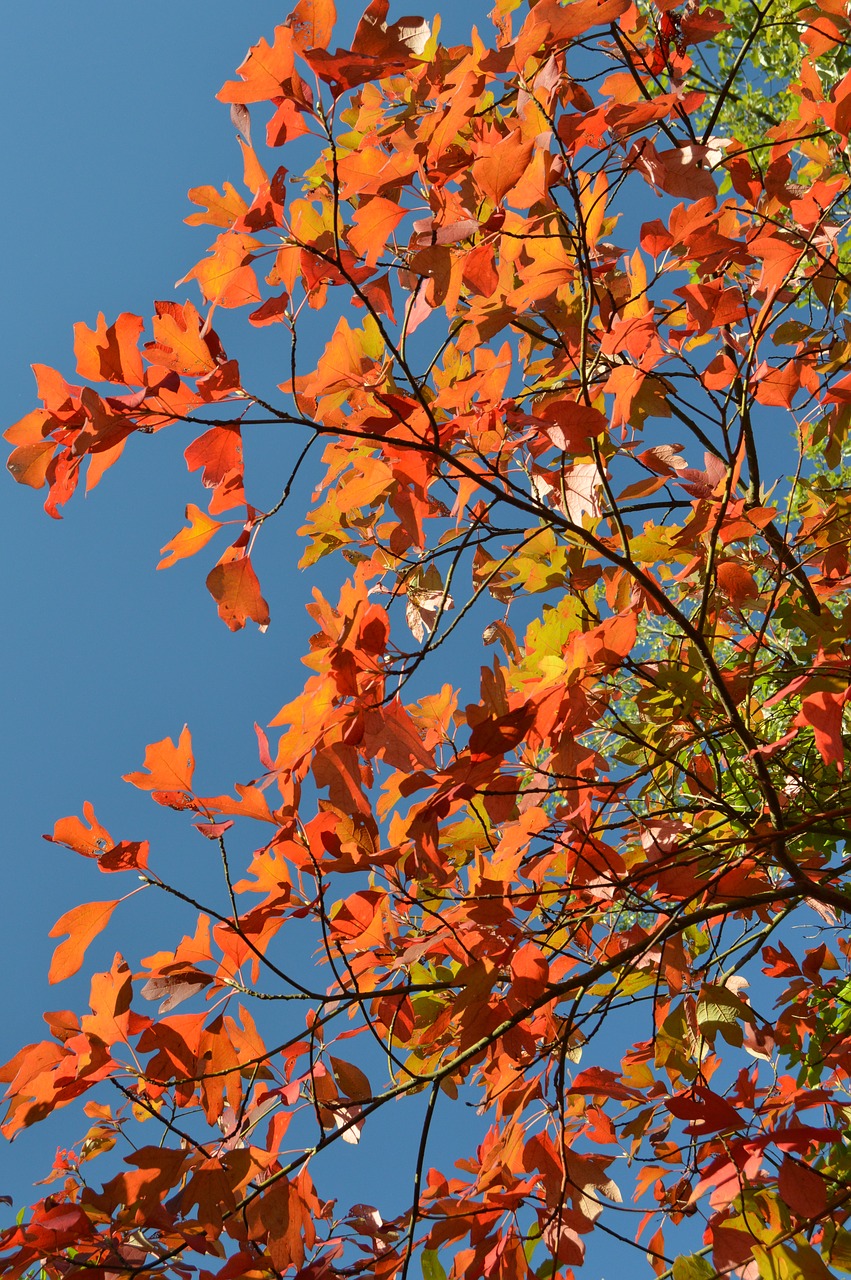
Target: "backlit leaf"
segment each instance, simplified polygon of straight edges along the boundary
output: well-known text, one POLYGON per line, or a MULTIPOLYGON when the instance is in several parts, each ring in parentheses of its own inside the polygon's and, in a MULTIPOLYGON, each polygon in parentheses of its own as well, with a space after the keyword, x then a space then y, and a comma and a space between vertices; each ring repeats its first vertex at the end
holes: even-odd
POLYGON ((161 550, 163 558, 157 566, 158 569, 169 567, 180 559, 193 555, 204 547, 221 527, 220 522, 212 519, 191 502, 186 508, 186 517, 190 522, 189 527, 178 532, 161 550))
POLYGON ((269 608, 260 591, 260 585, 249 557, 245 555, 240 557, 222 561, 211 570, 206 581, 208 589, 217 603, 220 616, 232 632, 241 629, 249 619, 265 630, 270 621, 269 608))
POLYGON ((57 946, 53 954, 48 979, 51 984, 63 981, 77 972, 82 965, 86 949, 93 940, 107 925, 115 908, 118 904, 118 900, 102 902, 93 902, 72 909, 60 917, 50 932, 49 937, 60 937, 64 934, 70 935, 57 946))
POLYGON ((188 727, 184 726, 176 745, 169 737, 146 747, 144 764, 145 774, 141 771, 124 775, 124 780, 143 790, 157 790, 191 792, 194 766, 191 737, 188 727))

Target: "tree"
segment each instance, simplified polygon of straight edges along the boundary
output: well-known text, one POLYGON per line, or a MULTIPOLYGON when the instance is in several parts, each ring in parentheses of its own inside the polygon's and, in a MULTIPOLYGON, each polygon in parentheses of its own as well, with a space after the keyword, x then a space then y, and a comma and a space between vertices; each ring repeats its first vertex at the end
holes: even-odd
POLYGON ((759 12, 745 0, 735 0, 724 10, 729 29, 717 46, 717 61, 704 60, 696 74, 706 84, 712 104, 723 96, 719 121, 748 147, 770 146, 765 137, 765 128, 779 125, 790 114, 796 114, 794 95, 790 91, 790 82, 799 80, 803 57, 814 59, 834 80, 842 77, 851 65, 848 47, 843 34, 825 9, 816 24, 811 24, 813 13, 798 3, 776 2, 759 12), (724 82, 732 72, 735 82, 724 94, 724 82))
POLYGON ((210 493, 206 512, 192 502, 159 567, 226 543, 205 579, 226 627, 269 626, 270 612, 251 554, 308 472, 318 484, 299 537, 315 626, 303 691, 258 732, 259 773, 229 794, 198 794, 189 729, 147 746, 143 766, 125 777, 218 850, 216 880, 187 884, 140 839, 113 837, 87 803, 48 837, 131 885, 122 896, 73 907, 56 923, 51 982, 71 977, 131 892, 183 903, 188 930, 171 951, 124 959, 92 977, 89 1012, 47 1014, 50 1036, 7 1063, 7 1138, 72 1103, 87 1117, 79 1145, 57 1156, 45 1195, 0 1236, 7 1276, 401 1277, 570 1276, 600 1233, 662 1277, 824 1277, 851 1269, 847 1088, 851 1018, 846 857, 850 505, 847 244, 851 75, 839 75, 849 16, 833 2, 796 11, 805 57, 784 89, 795 109, 754 141, 720 133, 771 34, 771 7, 736 7, 732 34, 719 10, 601 0, 497 0, 491 34, 447 50, 421 18, 389 19, 387 0, 372 0, 346 49, 334 51, 332 0, 301 0, 288 20, 254 47, 224 89, 244 158, 244 189, 193 188, 191 222, 216 229, 210 252, 186 274, 203 302, 157 301, 150 329, 131 313, 75 327, 76 383, 36 365, 40 407, 9 429, 13 478, 47 493, 48 514, 102 479, 134 434, 192 429, 185 462, 210 493), (411 1168, 402 1208, 331 1187, 342 1150, 364 1143, 390 1107, 411 1168), (250 386, 214 329, 224 311, 246 307, 251 326, 280 326, 290 353, 274 398, 250 386), (251 503, 253 439, 271 428, 287 441, 290 461, 275 508, 251 503), (476 1108, 481 1141, 453 1166, 452 1115, 476 1108), (322 356, 306 370, 297 336, 323 330, 322 356))

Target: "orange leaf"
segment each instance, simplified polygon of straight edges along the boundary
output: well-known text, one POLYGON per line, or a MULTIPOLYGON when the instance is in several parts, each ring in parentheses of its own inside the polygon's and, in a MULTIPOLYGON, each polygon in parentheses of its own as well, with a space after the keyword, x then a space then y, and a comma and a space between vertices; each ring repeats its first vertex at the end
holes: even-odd
POLYGON ((149 745, 146 749, 144 764, 147 774, 140 771, 123 776, 123 780, 143 790, 182 791, 191 793, 194 768, 194 758, 192 752, 191 736, 188 727, 184 725, 177 746, 168 738, 149 745))
POLYGON ((336 19, 336 12, 333 0, 299 0, 288 21, 293 33, 293 43, 299 51, 303 49, 324 48, 328 46, 336 19))
POLYGON ((262 793, 257 786, 238 784, 234 785, 240 799, 225 795, 198 798, 198 808, 217 815, 230 814, 252 818, 259 821, 276 822, 262 793))
POLYGON ((59 373, 51 367, 36 363, 31 366, 37 382, 38 394, 47 410, 64 419, 75 410, 80 388, 69 385, 59 373))
POLYGON ((791 360, 781 368, 771 369, 761 366, 754 373, 754 392, 756 400, 763 405, 783 407, 789 409, 801 384, 800 368, 798 362, 791 360))
POLYGON ((525 1004, 537 1000, 546 988, 549 969, 547 960, 535 943, 529 942, 517 950, 511 960, 512 986, 512 995, 525 1004))
POLYGON ((534 147, 534 142, 522 142, 516 132, 500 140, 492 149, 490 154, 475 161, 472 166, 472 177, 479 189, 493 204, 498 205, 519 181, 529 165, 534 147))
POLYGON ((74 324, 75 341, 74 346, 78 372, 81 378, 97 381, 116 382, 126 385, 141 386, 144 380, 141 354, 138 349, 138 341, 144 327, 142 318, 125 312, 119 315, 114 325, 107 327, 103 313, 99 313, 96 331, 92 331, 83 323, 74 324))
POLYGON ((79 906, 61 916, 50 932, 49 937, 59 937, 64 934, 70 935, 55 948, 47 980, 52 984, 60 982, 76 973, 81 967, 85 952, 92 940, 106 927, 119 900, 95 902, 79 906))
POLYGON ((719 589, 737 609, 747 602, 752 602, 757 600, 759 596, 759 590, 753 575, 743 566, 731 560, 717 565, 717 578, 719 589))
POLYGON ((219 615, 231 631, 242 629, 249 618, 265 630, 270 620, 268 605, 261 593, 258 579, 248 556, 244 555, 239 558, 219 562, 207 576, 206 585, 217 603, 219 615))
POLYGON ((260 246, 260 241, 237 232, 227 231, 219 236, 212 247, 211 256, 200 261, 182 278, 176 282, 178 286, 196 278, 206 300, 227 308, 235 307, 261 301, 253 268, 249 264, 252 250, 260 246))
POLYGON ((229 227, 246 212, 248 207, 246 202, 229 182, 225 182, 221 196, 214 186, 206 185, 190 189, 188 196, 193 203, 206 207, 206 212, 190 214, 184 221, 190 225, 210 224, 216 226, 229 227))
POLYGON ((244 186, 255 196, 264 184, 268 185, 268 175, 260 163, 253 147, 242 138, 238 136, 237 140, 243 153, 244 169, 244 176, 243 180, 244 186))
POLYGON ((118 439, 114 444, 90 454, 90 459, 86 477, 86 493, 91 492, 108 469, 117 462, 124 449, 127 437, 118 439))
POLYGON ((254 103, 280 97, 282 85, 291 78, 295 70, 294 51, 294 33, 288 25, 276 26, 273 45, 263 38, 253 47, 237 70, 243 82, 227 81, 216 97, 224 103, 254 103))
POLYGON ((37 444, 44 442, 45 437, 56 424, 52 419, 51 413, 43 409, 31 411, 8 428, 3 434, 3 439, 16 446, 37 444))
POLYGON ((197 310, 191 302, 181 304, 165 301, 154 303, 156 313, 153 320, 154 341, 145 345, 145 353, 152 362, 184 375, 196 377, 213 372, 218 365, 211 348, 210 335, 202 336, 202 320, 197 310))
POLYGON ((365 257, 367 266, 373 267, 384 250, 388 239, 407 211, 395 202, 380 196, 374 196, 361 203, 355 212, 353 220, 354 224, 348 233, 348 241, 358 254, 365 257))
POLYGON ((203 548, 221 527, 221 523, 210 518, 195 505, 190 503, 186 508, 186 517, 190 522, 190 527, 182 529, 160 550, 164 557, 157 566, 158 569, 169 567, 180 559, 192 556, 203 548))
POLYGON ((56 447, 53 439, 44 442, 22 445, 13 450, 7 461, 7 468, 15 481, 33 488, 41 488, 45 483, 48 468, 56 447))
POLYGON ((514 57, 521 67, 526 59, 539 48, 542 43, 572 39, 594 26, 610 24, 629 8, 630 0, 577 0, 565 6, 557 0, 540 0, 539 4, 530 12, 518 35, 514 57))
POLYGON ((99 853, 112 847, 113 841, 108 831, 97 822, 92 804, 86 800, 83 806, 83 813, 88 826, 79 818, 75 816, 60 819, 55 823, 53 835, 45 838, 89 857, 97 857, 99 853))
MULTIPOLYGON (((553 37, 558 40, 571 39, 583 33, 593 26, 610 24, 628 9, 630 0, 577 0, 567 5, 563 5, 555 0, 544 0, 541 15, 550 25, 553 37)), ((534 16, 538 16, 537 8, 534 16)))

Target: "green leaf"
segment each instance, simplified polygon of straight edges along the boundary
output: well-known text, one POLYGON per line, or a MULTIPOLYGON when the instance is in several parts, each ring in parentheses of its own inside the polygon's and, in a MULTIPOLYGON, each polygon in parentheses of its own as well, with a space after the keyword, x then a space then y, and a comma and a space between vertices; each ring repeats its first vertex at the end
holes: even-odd
POLYGON ((727 1043, 738 1046, 742 1045, 743 1035, 740 1022, 754 1022, 754 1012, 745 1002, 726 987, 715 985, 703 989, 697 1004, 697 1021, 701 1032, 708 1041, 714 1042, 715 1034, 719 1033, 727 1043))
POLYGON ((699 1254, 681 1255, 675 1259, 672 1270, 673 1280, 712 1280, 716 1273, 715 1269, 707 1258, 699 1254))
POLYGON ((438 1251, 434 1250, 423 1250, 421 1257, 421 1264, 423 1280, 447 1280, 446 1273, 439 1259, 438 1251))
POLYGON ((826 1259, 830 1266, 847 1273, 851 1271, 851 1233, 840 1227, 836 1227, 828 1249, 824 1247, 826 1259))
POLYGON ((527 1264, 531 1264, 531 1260, 534 1252, 541 1238, 541 1234, 539 1225, 536 1220, 531 1226, 523 1246, 527 1264))

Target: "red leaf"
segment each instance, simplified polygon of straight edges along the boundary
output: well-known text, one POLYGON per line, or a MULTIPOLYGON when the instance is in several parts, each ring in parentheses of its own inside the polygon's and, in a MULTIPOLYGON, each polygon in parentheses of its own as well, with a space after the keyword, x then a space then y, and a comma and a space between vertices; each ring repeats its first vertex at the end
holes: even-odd
POLYGON ((389 7, 389 0, 372 0, 357 27, 350 52, 338 51, 335 55, 323 49, 302 50, 302 56, 315 73, 328 84, 335 96, 369 80, 387 77, 412 65, 414 57, 424 49, 430 33, 429 25, 420 17, 404 17, 391 24, 385 22, 389 7))
POLYGON ((137 842, 123 841, 117 844, 98 857, 98 864, 101 871, 107 873, 118 872, 128 870, 144 870, 148 865, 149 845, 148 841, 137 842))
POLYGON ((251 324, 257 327, 261 327, 286 319, 289 296, 285 290, 282 294, 269 298, 254 311, 249 314, 248 319, 251 324))
POLYGON ((644 174, 648 181, 670 195, 684 197, 690 200, 717 196, 716 182, 709 171, 709 161, 706 147, 684 144, 672 150, 657 152, 652 142, 643 137, 631 150, 626 161, 626 166, 644 174))
POLYGON ((816 746, 825 764, 835 763, 839 772, 843 772, 844 748, 842 737, 843 708, 848 700, 848 693, 819 692, 809 696, 803 700, 801 710, 793 722, 795 726, 812 727, 815 735, 816 746))
POLYGON ((686 1133, 703 1136, 708 1133, 729 1129, 737 1129, 741 1127, 742 1119, 737 1110, 724 1098, 705 1087, 697 1085, 692 1091, 667 1099, 665 1105, 677 1118, 689 1121, 685 1128, 686 1133))
MULTIPOLYGON (((545 401, 534 409, 535 416, 554 424, 543 428, 555 447, 569 453, 588 453, 590 441, 607 429, 607 420, 598 409, 570 400, 560 398, 556 400, 545 401)), ((596 467, 592 465, 589 475, 599 477, 596 467)))
POLYGON ((206 487, 214 488, 220 485, 233 472, 241 472, 243 461, 241 433, 239 424, 213 427, 190 444, 186 449, 184 455, 189 470, 193 471, 203 467, 202 482, 206 487))
POLYGON ((570 1094, 583 1094, 598 1097, 609 1097, 621 1100, 637 1099, 642 1096, 639 1092, 624 1085, 615 1073, 607 1069, 598 1067, 590 1067, 579 1073, 567 1091, 570 1094))
POLYGON ((824 1177, 803 1163, 786 1156, 781 1165, 778 1182, 778 1188, 780 1195, 787 1205, 801 1218, 817 1218, 824 1213, 827 1203, 827 1187, 824 1177))
POLYGON ((233 826, 233 820, 230 819, 222 822, 197 822, 193 825, 199 833, 210 839, 218 839, 227 830, 233 826))
POLYGON ((489 717, 475 726, 471 732, 469 746, 471 759, 475 762, 506 754, 521 742, 534 718, 534 708, 522 707, 499 717, 489 717))

